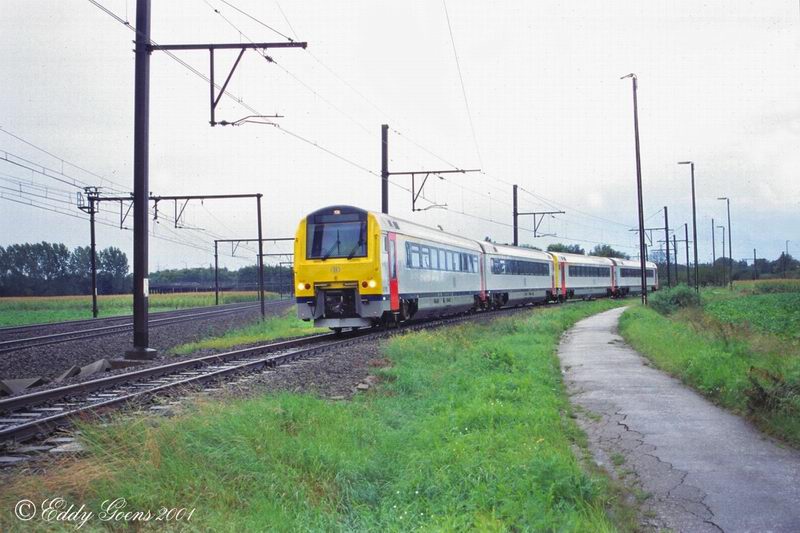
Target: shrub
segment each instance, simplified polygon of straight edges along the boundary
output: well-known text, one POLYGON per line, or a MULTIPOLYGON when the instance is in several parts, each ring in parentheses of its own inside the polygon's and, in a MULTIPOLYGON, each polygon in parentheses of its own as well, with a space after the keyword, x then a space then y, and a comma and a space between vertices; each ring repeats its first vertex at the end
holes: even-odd
POLYGON ((698 294, 691 288, 686 285, 679 285, 673 288, 655 292, 648 300, 649 305, 655 310, 661 314, 666 315, 670 314, 682 308, 695 307, 700 307, 700 299, 698 294))

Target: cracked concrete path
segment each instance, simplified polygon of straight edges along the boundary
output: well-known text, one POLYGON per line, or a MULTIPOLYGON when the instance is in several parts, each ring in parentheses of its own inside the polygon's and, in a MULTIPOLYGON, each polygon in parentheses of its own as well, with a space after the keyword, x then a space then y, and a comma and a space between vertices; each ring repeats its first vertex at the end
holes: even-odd
POLYGON ((678 531, 773 532, 800 532, 800 453, 781 446, 759 432, 743 419, 716 406, 675 379, 653 368, 617 334, 617 322, 625 308, 617 308, 578 322, 562 339, 559 352, 566 385, 579 414, 579 422, 589 435, 590 447, 596 460, 625 482, 639 488, 635 493, 644 506, 645 525, 654 529, 669 528, 678 531))

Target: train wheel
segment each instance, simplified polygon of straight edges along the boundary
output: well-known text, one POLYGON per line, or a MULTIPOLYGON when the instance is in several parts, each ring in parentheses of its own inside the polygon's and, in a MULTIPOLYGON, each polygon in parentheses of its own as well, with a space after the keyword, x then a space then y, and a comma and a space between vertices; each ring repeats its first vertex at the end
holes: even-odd
POLYGON ((334 327, 336 328, 331 328, 334 334, 337 336, 341 335, 342 331, 342 328, 340 327, 334 327))

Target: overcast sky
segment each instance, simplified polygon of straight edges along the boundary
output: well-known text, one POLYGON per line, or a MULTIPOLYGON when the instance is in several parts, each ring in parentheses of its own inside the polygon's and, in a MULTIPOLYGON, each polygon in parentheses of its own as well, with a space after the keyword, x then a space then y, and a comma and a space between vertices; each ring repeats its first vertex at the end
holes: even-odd
MULTIPOLYGON (((411 214, 410 177, 393 176, 389 210, 397 216, 479 239, 511 240, 511 183, 520 184, 520 210, 564 210, 566 214, 544 220, 539 231, 557 236, 533 238, 530 218, 522 218, 521 242, 545 247, 550 242, 579 243, 587 249, 602 241, 635 256, 636 195, 631 81, 620 76, 637 73, 646 226, 663 227, 662 206, 669 207, 671 227, 691 222, 690 173, 678 160, 695 160, 700 261, 711 259, 711 220, 725 224, 724 196, 731 197, 734 257, 776 257, 790 238, 790 254, 800 255, 800 11, 798 0, 740 1, 450 1, 446 4, 463 81, 462 89, 443 2, 427 1, 153 0, 152 39, 161 44, 286 40, 259 21, 290 37, 308 42, 308 49, 273 50, 271 64, 253 50, 244 55, 228 91, 261 114, 284 114, 277 124, 209 128, 208 84, 162 52, 154 52, 151 59, 150 184, 154 194, 264 193, 264 232, 267 237, 291 237, 301 216, 336 202, 380 210, 380 124, 389 123, 390 170, 481 168, 481 173, 430 178, 424 193, 428 201, 448 206, 411 214)), ((109 194, 132 189, 134 33, 87 0, 2 0, 0 7, 0 156, 18 163, 0 162, 0 245, 47 240, 74 246, 89 244, 88 220, 75 206, 76 185, 102 185, 109 194), (57 209, 57 214, 11 200, 57 209), (47 176, 20 166, 50 169, 47 176)), ((151 269, 211 264, 214 238, 255 238, 254 201, 197 201, 187 206, 180 230, 172 227, 173 205, 161 204, 151 243, 151 269)), ((97 245, 119 247, 131 254, 131 232, 119 229, 119 205, 103 204, 97 245)), ((105 7, 134 24, 136 0, 98 0, 105 7)), ((252 113, 228 97, 218 107, 217 119, 232 121, 252 113)), ((200 72, 208 74, 207 51, 175 53, 200 72)), ((231 268, 254 263, 252 246, 220 261, 231 268)), ((237 52, 217 52, 217 79, 223 79, 237 52)), ((270 254, 289 250, 288 245, 269 245, 270 254)))

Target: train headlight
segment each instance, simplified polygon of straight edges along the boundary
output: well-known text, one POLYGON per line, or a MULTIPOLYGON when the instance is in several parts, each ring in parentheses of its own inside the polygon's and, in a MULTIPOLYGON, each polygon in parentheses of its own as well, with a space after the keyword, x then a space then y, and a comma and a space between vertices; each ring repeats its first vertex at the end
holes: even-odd
POLYGON ((297 289, 301 291, 305 289, 305 284, 301 282, 302 283, 298 283, 297 288, 297 289))
POLYGON ((368 283, 369 288, 375 288, 377 284, 375 280, 374 279, 370 279, 368 283))

